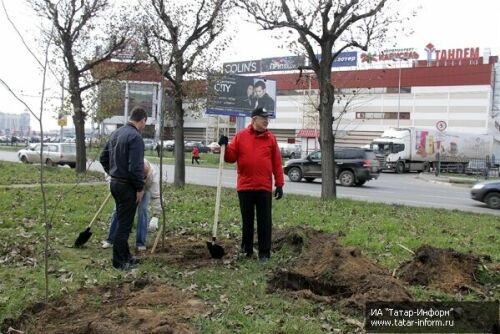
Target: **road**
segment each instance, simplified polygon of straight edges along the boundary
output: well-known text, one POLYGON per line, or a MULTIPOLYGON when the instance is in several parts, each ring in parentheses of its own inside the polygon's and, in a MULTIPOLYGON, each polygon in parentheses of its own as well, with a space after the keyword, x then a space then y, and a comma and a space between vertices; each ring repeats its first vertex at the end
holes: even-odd
MULTIPOLYGON (((489 214, 500 215, 500 210, 493 210, 488 208, 483 204, 470 199, 469 188, 445 183, 434 183, 419 179, 417 174, 404 174, 382 173, 378 180, 368 182, 362 187, 337 187, 337 194, 339 198, 348 198, 371 202, 379 202, 391 204, 400 204, 419 207, 428 207, 450 209, 489 214)), ((213 168, 193 167, 186 165, 186 183, 211 186, 215 186, 217 179, 217 169, 213 168)), ((290 182, 285 175, 286 183, 284 189, 285 194, 289 193, 316 196, 321 196, 321 182, 310 183, 302 182, 298 183, 290 182)), ((236 183, 236 171, 232 169, 225 169, 223 173, 222 187, 234 188, 236 183)), ((15 152, 0 151, 0 160, 11 161, 18 161, 17 157, 15 152)), ((170 183, 173 179, 174 171, 174 165, 164 165, 170 183)), ((98 162, 88 164, 90 169, 102 171, 102 168, 98 162)))

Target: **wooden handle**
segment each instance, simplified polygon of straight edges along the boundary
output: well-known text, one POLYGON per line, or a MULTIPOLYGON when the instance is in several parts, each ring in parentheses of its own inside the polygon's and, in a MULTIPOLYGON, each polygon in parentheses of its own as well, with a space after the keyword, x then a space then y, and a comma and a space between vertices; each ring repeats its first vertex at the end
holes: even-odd
POLYGON ((163 225, 164 224, 161 224, 156 237, 152 248, 151 250, 151 254, 154 254, 155 251, 161 235, 162 235, 163 225))
POLYGON ((100 207, 92 219, 88 226, 89 229, 92 226, 96 219, 100 214, 111 197, 111 193, 108 193, 108 194, 104 201, 101 205, 100 207))
POLYGON ((217 185, 216 199, 215 206, 214 220, 212 232, 212 236, 213 240, 215 240, 217 233, 219 214, 221 195, 222 174, 224 163, 224 158, 226 145, 222 145, 221 148, 218 174, 217 185))

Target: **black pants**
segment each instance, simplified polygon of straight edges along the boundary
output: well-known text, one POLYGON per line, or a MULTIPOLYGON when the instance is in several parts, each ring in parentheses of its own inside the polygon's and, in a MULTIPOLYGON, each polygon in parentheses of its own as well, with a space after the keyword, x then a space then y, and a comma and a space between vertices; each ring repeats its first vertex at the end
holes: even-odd
POLYGON ((193 155, 192 159, 192 163, 193 165, 195 160, 196 161, 198 165, 199 163, 199 157, 194 157, 193 155))
POLYGON ((272 193, 267 191, 239 191, 238 194, 242 219, 242 247, 246 254, 253 254, 254 221, 255 211, 257 216, 257 232, 258 240, 259 258, 266 257, 270 257, 271 249, 272 227, 272 193))
POLYGON ((118 226, 113 244, 113 266, 116 268, 122 268, 130 259, 132 257, 129 249, 128 240, 132 227, 137 207, 136 200, 136 190, 132 185, 125 183, 117 182, 112 179, 110 187, 111 192, 115 200, 116 206, 116 211, 118 222, 118 226))

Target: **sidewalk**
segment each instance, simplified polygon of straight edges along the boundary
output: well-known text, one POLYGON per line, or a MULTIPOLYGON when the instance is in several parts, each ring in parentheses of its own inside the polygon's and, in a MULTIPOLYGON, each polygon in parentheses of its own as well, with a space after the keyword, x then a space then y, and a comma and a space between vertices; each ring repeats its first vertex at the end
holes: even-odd
POLYGON ((446 173, 443 173, 436 177, 434 173, 422 173, 417 174, 416 178, 430 182, 437 183, 446 184, 464 187, 468 187, 469 188, 476 183, 491 180, 498 179, 497 177, 491 177, 486 180, 481 176, 472 176, 454 175, 446 173))

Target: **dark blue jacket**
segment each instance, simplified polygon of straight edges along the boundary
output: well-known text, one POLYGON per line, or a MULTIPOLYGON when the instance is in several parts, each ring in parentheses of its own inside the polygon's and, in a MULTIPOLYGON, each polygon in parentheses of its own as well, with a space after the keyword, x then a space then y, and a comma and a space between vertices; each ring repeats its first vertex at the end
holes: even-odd
POLYGON ((132 184, 137 191, 143 190, 144 186, 144 143, 141 134, 133 124, 127 122, 127 125, 121 127, 113 132, 110 139, 106 144, 100 156, 100 162, 107 174, 116 179, 132 184))

